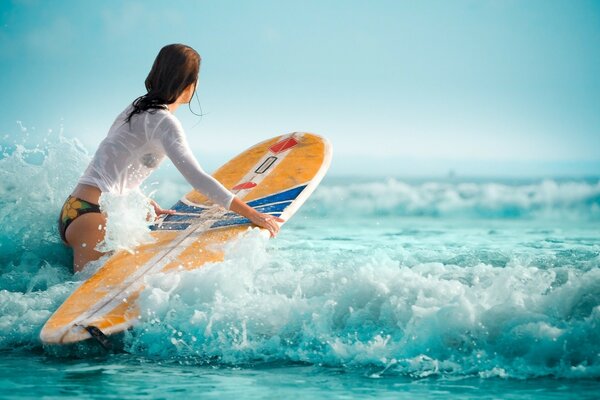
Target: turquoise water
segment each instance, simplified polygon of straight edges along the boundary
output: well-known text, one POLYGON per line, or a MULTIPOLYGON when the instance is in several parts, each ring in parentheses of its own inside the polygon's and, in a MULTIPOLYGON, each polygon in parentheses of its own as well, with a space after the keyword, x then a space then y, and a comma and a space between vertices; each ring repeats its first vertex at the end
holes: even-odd
MULTIPOLYGON (((94 343, 59 348, 42 346, 37 336, 47 318, 87 275, 71 275, 69 253, 61 244, 54 227, 57 210, 90 158, 76 142, 49 133, 39 146, 4 144, 0 167, 0 398, 86 396, 133 398, 200 396, 226 398, 267 398, 293 396, 312 398, 501 398, 598 398, 600 393, 600 179, 425 179, 329 177, 275 240, 267 241, 252 231, 229 247, 225 261, 197 270, 152 277, 140 299, 142 319, 139 325, 116 339, 120 352, 108 355, 94 343)), ((188 188, 176 175, 166 171, 148 182, 147 192, 152 191, 162 205, 174 203, 188 188)))

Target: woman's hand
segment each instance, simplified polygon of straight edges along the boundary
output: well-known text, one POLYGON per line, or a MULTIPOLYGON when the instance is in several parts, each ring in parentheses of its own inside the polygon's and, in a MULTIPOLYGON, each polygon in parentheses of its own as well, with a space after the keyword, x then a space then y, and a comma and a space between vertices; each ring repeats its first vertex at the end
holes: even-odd
POLYGON ((286 221, 278 217, 272 215, 260 213, 257 212, 249 218, 251 222, 260 227, 267 229, 270 233, 270 237, 275 237, 279 231, 280 227, 278 223, 282 223, 286 221))
POLYGON ((258 212, 235 196, 230 206, 230 210, 247 218, 253 223, 258 226, 267 229, 270 233, 271 237, 275 237, 279 230, 279 223, 285 222, 284 220, 275 216, 267 214, 263 214, 258 212))
POLYGON ((161 215, 168 214, 166 215, 171 215, 176 213, 176 211, 174 210, 161 208, 159 204, 155 201, 153 199, 149 199, 151 204, 153 207, 157 218, 161 215))

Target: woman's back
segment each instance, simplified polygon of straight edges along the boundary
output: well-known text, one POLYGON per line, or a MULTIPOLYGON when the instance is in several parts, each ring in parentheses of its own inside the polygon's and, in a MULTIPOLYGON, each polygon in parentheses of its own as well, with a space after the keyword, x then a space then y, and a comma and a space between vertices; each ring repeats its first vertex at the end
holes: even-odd
POLYGON ((181 126, 176 118, 166 109, 156 109, 133 115, 130 121, 126 122, 127 116, 133 108, 129 106, 116 119, 109 131, 107 136, 100 144, 90 164, 80 179, 79 183, 96 186, 103 192, 112 192, 121 193, 139 186, 162 161, 166 155, 164 143, 169 143, 182 134, 181 126))

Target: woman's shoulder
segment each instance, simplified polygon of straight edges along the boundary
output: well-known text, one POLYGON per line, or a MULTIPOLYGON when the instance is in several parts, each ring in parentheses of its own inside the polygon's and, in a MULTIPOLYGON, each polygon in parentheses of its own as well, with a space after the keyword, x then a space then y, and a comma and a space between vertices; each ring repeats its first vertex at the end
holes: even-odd
POLYGON ((174 129, 179 131, 182 130, 182 126, 178 118, 172 113, 167 109, 155 109, 157 110, 147 111, 154 119, 158 120, 162 127, 170 129, 174 129))
POLYGON ((161 137, 166 135, 171 136, 171 135, 180 136, 184 134, 183 128, 178 118, 169 111, 167 107, 163 108, 155 108, 132 114, 134 107, 130 103, 119 115, 116 119, 113 128, 118 126, 120 131, 124 126, 127 131, 134 132, 145 132, 147 137, 161 137))
POLYGON ((177 117, 171 113, 168 109, 155 109, 142 112, 144 116, 145 120, 144 126, 146 130, 151 132, 152 137, 162 140, 180 140, 184 133, 183 127, 177 117))
MULTIPOLYGON (((158 127, 181 129, 181 122, 170 112, 166 106, 163 108, 154 108, 142 111, 132 115, 132 120, 141 118, 146 126, 151 125, 158 127)), ((133 106, 130 104, 122 113, 126 118, 133 112, 133 106)))

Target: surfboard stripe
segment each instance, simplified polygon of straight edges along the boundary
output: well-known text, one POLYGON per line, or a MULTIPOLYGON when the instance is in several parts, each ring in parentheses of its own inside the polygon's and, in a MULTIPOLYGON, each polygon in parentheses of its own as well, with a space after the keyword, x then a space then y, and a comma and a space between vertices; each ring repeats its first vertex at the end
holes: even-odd
POLYGON ((197 219, 199 218, 198 214, 193 214, 189 213, 191 214, 179 214, 169 215, 164 218, 162 222, 164 223, 175 222, 179 222, 192 220, 197 219))
POLYGON ((184 230, 191 226, 191 223, 162 223, 164 224, 150 226, 152 227, 149 228, 154 231, 171 230, 184 230))
MULTIPOLYGON (((287 190, 246 203, 262 213, 282 212, 306 187, 306 185, 300 185, 300 186, 287 190)), ((193 220, 198 218, 204 209, 200 209, 200 213, 192 213, 176 215, 168 215, 162 220, 156 224, 152 225, 150 229, 155 231, 166 230, 185 230, 193 224, 193 220)), ((226 219, 235 218, 239 221, 243 220, 234 213, 230 212, 225 214, 221 217, 226 219)), ((249 224, 250 220, 244 219, 246 221, 233 224, 222 225, 213 225, 211 228, 223 226, 249 224)), ((183 205, 180 209, 190 210, 198 207, 187 205, 180 202, 176 205, 183 205)))
POLYGON ((232 188, 232 191, 237 191, 245 189, 249 189, 254 188, 257 184, 254 182, 244 182, 232 188))
POLYGON ((295 199, 306 187, 306 185, 303 185, 287 190, 268 196, 248 202, 247 204, 252 207, 256 207, 262 205, 279 202, 286 201, 290 201, 295 199))
MULTIPOLYGON (((238 214, 232 213, 228 213, 223 216, 223 220, 211 225, 210 229, 218 227, 249 224, 251 223, 248 219, 239 217, 238 214)), ((192 223, 188 223, 172 220, 168 220, 169 217, 181 217, 179 216, 169 216, 159 225, 153 225, 150 229, 157 230, 182 230, 186 229, 192 225, 192 223)), ((274 215, 279 216, 292 202, 291 200, 262 206, 254 207, 259 212, 274 215)), ((189 220, 189 216, 180 216, 183 217, 188 217, 189 220)))
POLYGON ((265 213, 281 212, 291 204, 291 201, 286 201, 288 202, 283 202, 279 203, 271 204, 264 206, 255 207, 255 208, 258 212, 265 213))
POLYGON ((289 137, 284 139, 268 148, 273 153, 277 154, 284 151, 289 149, 297 145, 298 143, 293 137, 289 137))
MULTIPOLYGON (((219 221, 215 223, 211 226, 211 229, 216 228, 218 228, 228 226, 232 226, 249 224, 251 223, 249 219, 243 218, 236 218, 229 220, 225 220, 219 221)), ((280 213, 268 213, 271 215, 278 217, 282 214, 280 213)))
POLYGON ((193 205, 189 205, 182 202, 183 201, 178 201, 175 205, 170 208, 178 212, 185 213, 192 213, 199 214, 207 210, 207 208, 193 205))

